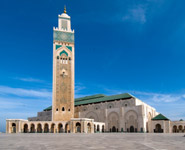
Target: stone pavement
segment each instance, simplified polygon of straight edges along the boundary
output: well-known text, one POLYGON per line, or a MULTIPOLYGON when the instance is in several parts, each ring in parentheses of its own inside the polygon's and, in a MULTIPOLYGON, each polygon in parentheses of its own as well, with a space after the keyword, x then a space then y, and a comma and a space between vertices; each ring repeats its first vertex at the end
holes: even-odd
POLYGON ((107 133, 101 134, 103 133, 89 134, 52 134, 48 133, 38 134, 34 133, 30 134, 6 134, 0 133, 0 150, 185 150, 185 139, 184 134, 166 134, 134 133, 107 133))

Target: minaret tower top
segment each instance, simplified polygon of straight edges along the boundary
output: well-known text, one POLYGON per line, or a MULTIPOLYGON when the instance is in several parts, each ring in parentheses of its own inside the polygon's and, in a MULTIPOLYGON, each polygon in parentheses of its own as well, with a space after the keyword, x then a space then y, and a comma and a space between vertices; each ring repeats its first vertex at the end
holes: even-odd
POLYGON ((71 17, 67 14, 66 7, 65 5, 64 7, 64 12, 60 15, 58 15, 58 28, 53 28, 56 29, 57 29, 61 31, 72 32, 73 32, 75 31, 72 31, 71 26, 71 17))

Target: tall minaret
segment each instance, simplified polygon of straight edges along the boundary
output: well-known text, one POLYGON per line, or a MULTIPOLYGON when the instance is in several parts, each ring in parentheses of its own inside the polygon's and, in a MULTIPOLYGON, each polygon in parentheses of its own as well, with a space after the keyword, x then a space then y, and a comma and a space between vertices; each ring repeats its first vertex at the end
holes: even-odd
POLYGON ((60 15, 58 15, 58 27, 54 27, 53 30, 53 90, 52 111, 52 121, 69 121, 74 115, 74 58, 75 60, 74 53, 74 30, 71 30, 71 18, 66 13, 66 8, 64 8, 64 12, 60 15))

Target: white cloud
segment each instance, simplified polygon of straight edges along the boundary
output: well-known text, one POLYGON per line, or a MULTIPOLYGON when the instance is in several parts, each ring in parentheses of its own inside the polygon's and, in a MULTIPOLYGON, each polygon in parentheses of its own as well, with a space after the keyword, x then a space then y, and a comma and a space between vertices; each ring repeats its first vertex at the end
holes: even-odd
POLYGON ((151 100, 155 102, 167 102, 165 103, 178 101, 185 98, 182 96, 184 95, 178 94, 165 94, 157 93, 147 92, 133 91, 135 92, 130 92, 132 93, 142 97, 144 96, 148 96, 147 97, 146 99, 151 100))
POLYGON ((20 108, 24 108, 28 107, 27 108, 31 106, 34 106, 35 108, 38 107, 43 106, 43 105, 44 102, 44 105, 51 102, 51 99, 39 98, 40 99, 36 98, 19 98, 12 96, 14 97, 0 97, 0 109, 5 109, 20 108), (42 105, 35 105, 35 103, 40 104, 42 104, 42 105))
POLYGON ((104 88, 104 90, 107 96, 108 95, 113 95, 120 94, 124 93, 124 92, 120 90, 116 90, 107 88, 104 88))
POLYGON ((103 89, 107 95, 112 95, 125 93, 129 93, 138 98, 145 101, 152 102, 152 101, 155 102, 161 102, 170 103, 185 99, 185 94, 176 94, 172 93, 168 94, 164 94, 151 92, 133 91, 117 90, 111 89, 104 87, 103 89))
POLYGON ((45 81, 38 79, 29 77, 27 78, 23 78, 18 77, 14 78, 14 79, 27 82, 34 82, 43 83, 45 81))
POLYGON ((145 7, 147 6, 142 5, 138 5, 133 8, 128 9, 128 10, 125 16, 122 17, 123 21, 130 21, 137 22, 143 24, 146 22, 146 9, 145 7))
POLYGON ((0 109, 10 109, 24 106, 25 104, 22 103, 17 101, 14 99, 14 102, 13 102, 6 98, 0 98, 0 109))
POLYGON ((75 84, 75 93, 78 93, 85 89, 86 87, 81 84, 75 84))
POLYGON ((10 87, 6 86, 0 86, 0 95, 10 95, 8 96, 13 95, 23 97, 36 97, 41 98, 39 97, 46 98, 51 98, 52 96, 52 92, 48 91, 44 89, 40 89, 36 90, 31 89, 15 88, 10 87))

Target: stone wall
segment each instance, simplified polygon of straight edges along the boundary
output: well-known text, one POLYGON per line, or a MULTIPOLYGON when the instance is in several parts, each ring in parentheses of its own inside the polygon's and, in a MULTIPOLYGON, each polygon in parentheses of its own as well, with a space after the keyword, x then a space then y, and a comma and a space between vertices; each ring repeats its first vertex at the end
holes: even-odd
POLYGON ((151 132, 151 127, 149 127, 151 123, 151 118, 153 118, 157 114, 155 110, 155 109, 139 100, 134 98, 130 98, 132 99, 117 100, 108 102, 100 102, 102 103, 84 105, 75 107, 75 117, 85 118, 89 118, 93 119, 98 122, 105 122, 105 129, 106 131, 115 132, 119 132, 123 131, 128 132, 147 132, 145 131, 151 132))

